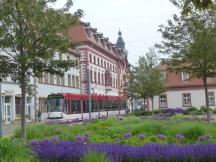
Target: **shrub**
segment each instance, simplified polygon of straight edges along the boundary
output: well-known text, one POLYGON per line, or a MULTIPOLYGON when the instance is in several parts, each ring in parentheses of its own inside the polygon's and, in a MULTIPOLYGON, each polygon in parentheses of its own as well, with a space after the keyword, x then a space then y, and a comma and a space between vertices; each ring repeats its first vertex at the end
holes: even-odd
POLYGON ((110 162, 104 154, 96 152, 88 152, 81 160, 80 162, 110 162))
POLYGON ((136 116, 151 116, 152 114, 152 112, 143 110, 136 110, 132 113, 136 116))
POLYGON ((190 113, 193 112, 197 111, 198 109, 195 107, 188 107, 190 108, 186 108, 186 112, 190 113))

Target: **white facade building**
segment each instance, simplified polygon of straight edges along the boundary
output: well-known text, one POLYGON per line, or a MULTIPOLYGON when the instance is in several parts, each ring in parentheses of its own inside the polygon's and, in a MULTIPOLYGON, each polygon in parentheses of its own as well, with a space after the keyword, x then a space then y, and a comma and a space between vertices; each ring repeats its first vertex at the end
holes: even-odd
MULTIPOLYGON (((161 73, 164 75, 165 79, 166 88, 166 92, 154 97, 153 107, 157 109, 158 107, 159 109, 166 108, 182 108, 195 107, 199 108, 206 105, 205 96, 205 92, 203 84, 203 82, 201 79, 193 78, 190 76, 192 75, 185 72, 178 73, 167 71, 167 65, 161 63, 160 67, 161 73)), ((216 78, 208 78, 207 83, 208 81, 208 92, 209 104, 211 108, 215 108, 215 100, 216 100, 215 96, 216 92, 216 78)), ((150 111, 152 106, 151 101, 149 98, 146 105, 150 111)))
MULTIPOLYGON (((26 101, 26 110, 25 110, 28 121, 34 120, 35 118, 36 111, 40 110, 40 111, 44 112, 48 111, 46 109, 46 98, 49 94, 54 93, 67 93, 80 94, 80 67, 76 67, 78 68, 72 68, 68 71, 67 71, 63 77, 48 74, 44 74, 43 78, 37 79, 35 79, 36 81, 36 108, 34 105, 34 97, 27 94, 26 101)), ((15 120, 20 119, 21 109, 21 90, 18 84, 12 82, 10 78, 5 78, 2 83, 2 118, 5 123, 10 123, 14 121, 15 120)), ((80 54, 77 50, 73 50, 72 52, 67 54, 63 54, 61 59, 64 60, 68 59, 77 61, 79 66, 80 58, 80 54)), ((34 84, 34 80, 32 77, 30 83, 33 87, 34 84)), ((59 60, 59 57, 57 53, 54 58, 59 60)))

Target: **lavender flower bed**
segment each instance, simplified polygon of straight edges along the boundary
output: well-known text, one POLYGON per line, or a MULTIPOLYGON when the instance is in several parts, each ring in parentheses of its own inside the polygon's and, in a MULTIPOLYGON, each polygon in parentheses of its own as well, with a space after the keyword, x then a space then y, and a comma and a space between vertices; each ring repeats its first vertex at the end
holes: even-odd
POLYGON ((63 142, 53 139, 54 140, 37 141, 31 142, 29 145, 35 155, 39 157, 40 160, 47 161, 67 161, 78 162, 81 157, 86 153, 90 151, 94 151, 101 152, 107 155, 108 158, 113 162, 141 162, 145 161, 152 162, 165 162, 169 161, 178 162, 186 161, 212 162, 216 161, 216 143, 208 144, 179 145, 173 144, 168 145, 152 144, 147 144, 142 147, 135 147, 123 145, 107 144, 84 144, 68 142, 63 142))
POLYGON ((186 112, 184 109, 180 108, 166 108, 168 109, 164 109, 164 113, 168 113, 179 114, 185 114, 186 112))

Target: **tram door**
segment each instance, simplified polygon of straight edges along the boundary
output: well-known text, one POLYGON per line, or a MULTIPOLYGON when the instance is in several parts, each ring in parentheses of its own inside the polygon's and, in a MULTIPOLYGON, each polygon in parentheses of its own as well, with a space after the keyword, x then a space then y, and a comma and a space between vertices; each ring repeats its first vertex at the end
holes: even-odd
POLYGON ((10 100, 11 102, 11 97, 9 96, 5 96, 4 111, 5 122, 8 123, 12 122, 11 121, 11 104, 10 100))

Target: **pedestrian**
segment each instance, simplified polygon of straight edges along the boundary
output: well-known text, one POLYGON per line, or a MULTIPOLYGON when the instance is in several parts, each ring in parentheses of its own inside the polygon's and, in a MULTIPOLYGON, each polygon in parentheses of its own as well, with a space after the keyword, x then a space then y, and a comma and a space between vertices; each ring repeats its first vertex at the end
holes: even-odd
POLYGON ((41 111, 39 109, 37 113, 38 120, 40 123, 41 119, 41 111))
POLYGON ((125 109, 126 114, 128 114, 130 110, 129 110, 127 105, 126 104, 125 109))

